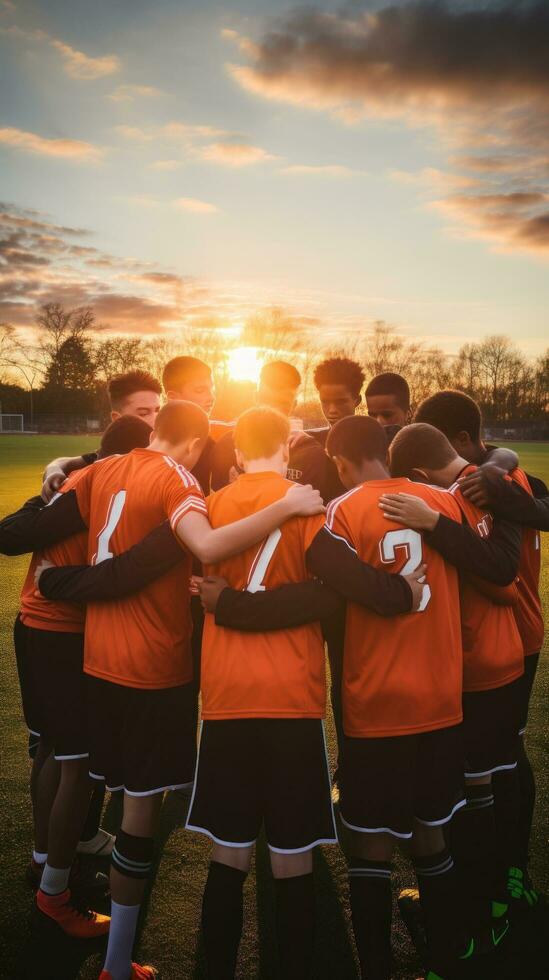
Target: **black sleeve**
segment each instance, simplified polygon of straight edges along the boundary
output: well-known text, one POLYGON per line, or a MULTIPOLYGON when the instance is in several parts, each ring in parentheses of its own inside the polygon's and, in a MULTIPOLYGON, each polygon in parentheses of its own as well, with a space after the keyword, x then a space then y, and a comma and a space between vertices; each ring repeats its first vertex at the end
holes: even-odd
POLYGON ((543 481, 535 477, 527 475, 528 480, 533 493, 533 497, 525 490, 515 482, 507 480, 500 476, 496 477, 486 476, 484 484, 489 495, 489 502, 490 508, 494 515, 503 520, 515 522, 520 525, 543 531, 549 530, 549 490, 543 481))
POLYGON ((234 442, 232 432, 225 434, 214 446, 211 455, 211 489, 214 491, 221 489, 229 483, 229 475, 231 467, 236 465, 236 457, 234 447, 234 442))
POLYGON ((331 534, 326 528, 321 528, 306 553, 307 567, 315 575, 349 601, 355 602, 383 616, 390 616, 410 612, 412 605, 412 592, 404 577, 387 573, 361 561, 356 552, 346 541, 331 534))
POLYGON ((215 614, 215 621, 217 625, 245 632, 263 632, 295 627, 327 618, 341 612, 345 602, 331 589, 314 579, 304 582, 287 584, 272 590, 259 591, 254 593, 226 588, 220 593, 215 614))
POLYGON ((95 452, 91 452, 83 454, 81 458, 84 462, 84 466, 90 465, 94 463, 98 460, 99 456, 98 452, 96 450, 95 452))
POLYGON ((329 467, 334 465, 316 439, 309 435, 308 439, 290 450, 287 477, 290 479, 303 484, 310 484, 319 491, 326 504, 329 496, 329 467))
POLYGON ((184 552, 170 528, 167 520, 126 552, 95 565, 65 566, 45 570, 40 577, 39 590, 47 599, 63 599, 81 603, 101 600, 106 601, 124 597, 140 590, 170 570, 182 560, 184 552))
POLYGON ((513 582, 517 574, 520 556, 521 538, 520 526, 501 520, 495 520, 491 535, 487 538, 482 538, 468 525, 456 522, 441 513, 434 531, 424 532, 425 542, 435 549, 450 563, 463 573, 471 573, 492 583, 505 586, 513 582))
POLYGON ((45 548, 87 528, 79 512, 75 490, 72 490, 55 498, 47 507, 41 498, 35 497, 26 502, 20 510, 4 518, 0 523, 0 553, 7 555, 19 555, 45 548))

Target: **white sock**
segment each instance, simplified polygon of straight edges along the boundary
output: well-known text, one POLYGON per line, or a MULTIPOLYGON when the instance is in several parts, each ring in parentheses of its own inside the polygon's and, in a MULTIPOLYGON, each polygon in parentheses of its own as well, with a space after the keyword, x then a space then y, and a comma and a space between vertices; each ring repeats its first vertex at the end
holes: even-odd
POLYGON ((132 906, 121 905, 111 900, 111 921, 108 940, 108 944, 104 969, 110 972, 113 980, 128 980, 131 973, 131 960, 136 931, 140 905, 132 906))
POLYGON ((49 895, 58 895, 67 889, 70 875, 70 868, 58 869, 52 867, 46 862, 42 875, 40 886, 41 890, 49 895))
POLYGON ((38 852, 34 849, 32 852, 32 858, 36 864, 45 864, 47 860, 47 852, 38 852))

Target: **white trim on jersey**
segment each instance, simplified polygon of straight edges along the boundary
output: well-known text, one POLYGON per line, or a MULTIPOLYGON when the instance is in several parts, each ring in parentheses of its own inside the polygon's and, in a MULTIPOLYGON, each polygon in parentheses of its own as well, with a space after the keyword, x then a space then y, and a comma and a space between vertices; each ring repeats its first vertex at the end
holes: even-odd
POLYGON ((87 758, 89 757, 89 752, 79 754, 63 755, 59 755, 54 752, 54 759, 57 761, 69 761, 87 758))
POLYGON ((208 514, 207 508, 203 498, 198 498, 193 495, 189 495, 176 509, 170 518, 170 523, 173 530, 174 530, 181 519, 188 511, 193 510, 207 516, 208 514))
POLYGON ((330 531, 330 526, 333 522, 333 518, 338 506, 347 499, 362 488, 363 484, 359 484, 358 486, 351 489, 344 494, 330 502, 327 508, 325 525, 330 531))
POLYGON ((512 770, 518 766, 516 761, 511 764, 503 764, 495 766, 485 771, 473 772, 465 772, 464 774, 465 778, 476 778, 491 775, 497 772, 501 771, 512 770))
POLYGON ((186 487, 194 486, 197 489, 202 493, 202 491, 199 483, 192 473, 181 464, 176 462, 171 456, 164 455, 163 458, 167 465, 174 469, 179 476, 186 487))
POLYGON ((345 820, 340 811, 340 819, 344 826, 351 830, 361 833, 366 833, 370 834, 377 833, 387 833, 399 839, 412 839, 412 832, 406 833, 400 833, 395 831, 388 827, 368 828, 351 824, 345 820))
POLYGON ((450 821, 456 812, 466 805, 467 801, 465 798, 457 803, 446 817, 433 821, 429 821, 416 817, 418 822, 425 826, 435 827, 444 825, 450 821))

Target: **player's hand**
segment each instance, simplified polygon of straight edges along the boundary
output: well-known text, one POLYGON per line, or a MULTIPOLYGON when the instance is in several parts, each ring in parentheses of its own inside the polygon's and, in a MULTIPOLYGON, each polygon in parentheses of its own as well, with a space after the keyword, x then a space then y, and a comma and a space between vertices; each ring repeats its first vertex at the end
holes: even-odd
POLYGON ((325 509, 320 493, 310 485, 294 484, 288 490, 284 499, 289 508, 289 516, 309 516, 324 513, 325 509))
POLYGON ((216 576, 210 576, 202 578, 199 587, 202 606, 205 612, 214 613, 216 609, 218 600, 221 593, 225 588, 229 587, 229 583, 224 578, 216 576))
POLYGON ((51 468, 46 469, 44 476, 44 480, 41 492, 42 499, 47 503, 50 501, 66 480, 66 476, 63 470, 57 467, 50 469, 51 468))
POLYGON ((491 497, 491 491, 495 484, 502 478, 507 477, 507 471, 491 463, 487 463, 475 471, 464 478, 459 483, 460 488, 465 497, 478 507, 485 507, 489 506, 491 497))
POLYGON ((297 447, 306 445, 312 441, 315 442, 314 437, 302 431, 297 430, 290 433, 288 440, 288 448, 291 450, 297 447))
POLYGON ((403 576, 410 586, 412 593, 412 606, 411 611, 418 611, 422 601, 425 581, 425 576, 427 568, 427 564, 421 564, 410 574, 403 576))
POLYGON ((437 523, 440 515, 434 510, 421 498, 411 494, 399 493, 395 494, 385 494, 380 497, 379 506, 383 512, 385 518, 413 529, 420 530, 433 530, 437 523))
POLYGON ((34 580, 36 588, 39 589, 40 578, 42 574, 46 569, 56 567, 52 562, 46 560, 42 560, 37 566, 34 573, 34 580))

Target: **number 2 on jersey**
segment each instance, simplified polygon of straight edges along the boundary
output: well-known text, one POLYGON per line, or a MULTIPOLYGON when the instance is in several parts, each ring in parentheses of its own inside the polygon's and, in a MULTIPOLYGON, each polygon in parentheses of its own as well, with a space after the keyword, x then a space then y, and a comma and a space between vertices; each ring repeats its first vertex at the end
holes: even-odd
MULTIPOLYGON (((408 556, 404 565, 400 570, 400 575, 407 575, 411 573, 423 562, 422 545, 421 535, 417 531, 407 528, 388 531, 381 540, 379 544, 381 558, 384 563, 389 563, 397 560, 397 549, 404 549, 408 556)), ((431 591, 429 585, 425 584, 423 588, 423 593, 418 612, 423 612, 431 599, 431 591)))
POLYGON ((263 584, 264 578, 275 551, 282 536, 280 529, 276 529, 270 533, 259 549, 255 557, 250 570, 246 591, 253 593, 266 590, 263 584))
POLYGON ((126 499, 126 490, 121 490, 112 496, 109 507, 106 522, 97 539, 97 551, 92 561, 93 564, 98 564, 103 561, 112 558, 113 554, 109 547, 111 538, 120 520, 126 499))

